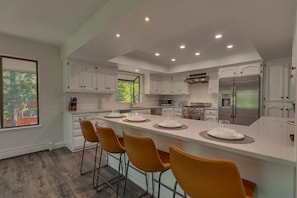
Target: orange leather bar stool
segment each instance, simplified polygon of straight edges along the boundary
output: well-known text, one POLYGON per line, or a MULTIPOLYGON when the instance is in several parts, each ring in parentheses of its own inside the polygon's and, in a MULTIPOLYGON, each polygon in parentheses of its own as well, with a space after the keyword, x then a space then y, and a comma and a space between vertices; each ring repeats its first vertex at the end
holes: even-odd
MULTIPOLYGON (((124 131, 123 133, 125 149, 129 159, 127 164, 126 171, 126 177, 124 191, 124 195, 125 197, 126 186, 128 171, 131 162, 134 166, 140 170, 145 172, 145 177, 147 171, 152 173, 152 191, 154 194, 154 183, 153 172, 160 172, 158 182, 158 197, 160 197, 160 193, 161 177, 164 172, 170 168, 169 153, 164 152, 156 149, 156 147, 152 139, 148 137, 145 137, 132 135, 124 131)), ((148 187, 147 176, 146 179, 146 193, 148 193, 148 187)), ((164 184, 161 185, 165 186, 164 184)))
POLYGON ((95 188, 95 174, 97 162, 97 156, 98 150, 99 140, 96 134, 96 132, 93 125, 91 121, 87 120, 81 120, 79 121, 82 133, 84 137, 84 143, 83 147, 81 163, 80 168, 80 174, 83 175, 84 173, 82 172, 84 161, 84 156, 86 144, 87 141, 90 142, 96 143, 95 157, 94 161, 93 170, 93 188, 95 188))
MULTIPOLYGON (((104 150, 109 153, 115 154, 119 154, 119 158, 114 157, 116 156, 110 155, 110 156, 115 158, 119 160, 117 181, 117 187, 115 190, 112 185, 114 180, 114 178, 108 180, 103 177, 100 175, 100 171, 101 167, 99 166, 96 185, 97 187, 97 191, 99 191, 98 188, 99 188, 98 183, 100 177, 104 182, 106 184, 111 187, 115 192, 116 190, 116 197, 118 197, 119 185, 121 174, 121 170, 122 168, 122 173, 124 172, 122 164, 122 155, 126 153, 125 152, 124 144, 123 142, 123 138, 117 136, 113 129, 111 128, 103 127, 96 124, 96 128, 97 132, 96 133, 99 139, 101 146, 100 157, 99 164, 101 164, 102 155, 102 151, 104 150)), ((124 157, 124 164, 125 162, 125 154, 124 157)))
POLYGON ((189 154, 185 152, 174 146, 170 146, 170 156, 171 168, 174 175, 178 183, 181 187, 189 196, 194 198, 198 197, 205 198, 220 198, 224 197, 231 198, 253 198, 255 193, 256 184, 252 182, 247 180, 241 179, 237 166, 231 161, 221 160, 216 160, 203 158, 189 154))

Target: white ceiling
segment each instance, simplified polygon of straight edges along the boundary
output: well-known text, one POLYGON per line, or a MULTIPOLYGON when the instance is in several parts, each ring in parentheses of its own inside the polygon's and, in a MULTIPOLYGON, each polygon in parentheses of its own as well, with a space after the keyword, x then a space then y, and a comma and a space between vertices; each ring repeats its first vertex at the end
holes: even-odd
MULTIPOLYGON (((118 17, 113 23, 107 24, 105 29, 93 37, 87 38, 88 42, 84 43, 71 53, 68 57, 94 63, 103 63, 107 61, 116 63, 133 66, 132 68, 149 69, 162 72, 179 72, 203 68, 207 65, 215 67, 238 62, 246 62, 264 59, 264 60, 291 56, 296 4, 294 0, 197 0, 138 0, 142 3, 131 10, 127 9, 126 13, 118 17), (219 40, 214 39, 215 33, 220 33, 224 36, 219 40), (150 16, 151 20, 149 23, 144 22, 144 16, 150 16), (227 50, 226 45, 230 43, 234 45, 233 49, 227 50), (177 47, 181 44, 185 44, 186 48, 182 51, 177 47), (118 31, 121 35, 120 40, 114 37, 118 31), (201 56, 193 56, 196 51, 200 52, 201 56), (158 57, 153 54, 158 51, 162 55, 158 57), (172 57, 176 58, 175 62, 169 61, 172 57)), ((61 46, 72 36, 80 30, 88 31, 83 25, 97 13, 104 12, 108 18, 113 5, 115 11, 122 9, 117 6, 116 0, 65 0, 61 1, 33 0, 22 1, 18 0, 5 0, 0 2, 0 32, 61 46), (109 12, 105 11, 108 6, 109 12)))

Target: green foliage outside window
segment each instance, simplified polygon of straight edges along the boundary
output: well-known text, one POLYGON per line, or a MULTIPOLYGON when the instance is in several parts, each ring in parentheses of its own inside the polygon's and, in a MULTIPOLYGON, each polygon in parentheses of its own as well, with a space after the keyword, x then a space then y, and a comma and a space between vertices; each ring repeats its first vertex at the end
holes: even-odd
POLYGON ((118 92, 116 100, 119 103, 139 103, 140 101, 140 87, 139 83, 131 81, 126 81, 118 80, 118 92))

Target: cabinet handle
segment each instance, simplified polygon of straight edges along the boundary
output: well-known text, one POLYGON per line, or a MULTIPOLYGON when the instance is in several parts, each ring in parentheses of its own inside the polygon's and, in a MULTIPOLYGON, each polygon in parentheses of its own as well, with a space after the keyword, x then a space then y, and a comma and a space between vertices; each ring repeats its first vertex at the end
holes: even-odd
POLYGON ((293 70, 297 68, 295 67, 290 68, 293 70))
POLYGON ((288 95, 286 98, 289 99, 288 95))
POLYGON ((286 108, 285 110, 287 111, 290 110, 286 108))
POLYGON ((282 111, 283 111, 283 108, 279 109, 282 111))
POLYGON ((281 95, 281 99, 284 99, 283 95, 282 97, 281 95))

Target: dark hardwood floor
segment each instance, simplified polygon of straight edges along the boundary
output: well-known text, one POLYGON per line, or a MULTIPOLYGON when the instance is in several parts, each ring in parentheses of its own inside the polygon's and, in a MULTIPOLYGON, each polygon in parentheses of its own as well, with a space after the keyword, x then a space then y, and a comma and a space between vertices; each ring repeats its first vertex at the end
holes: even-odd
MULTIPOLYGON (((109 187, 104 188, 101 192, 96 192, 92 186, 92 170, 81 176, 79 171, 81 156, 81 152, 72 153, 66 148, 62 148, 49 151, 44 151, 7 159, 0 160, 0 197, 3 198, 81 198, 94 198, 101 197, 103 198, 116 197, 116 193, 109 187)), ((127 198, 132 198, 136 197, 144 192, 143 190, 133 183, 129 181, 127 191, 127 198)), ((86 160, 91 163, 93 163, 94 149, 88 149, 86 152, 86 160)), ((104 174, 110 174, 115 171, 110 168, 105 168, 103 171, 104 174)), ((121 183, 120 195, 122 195, 124 183, 124 179, 121 183)), ((89 170, 88 166, 84 166, 85 171, 89 170)), ((150 197, 149 195, 145 197, 150 197)))

